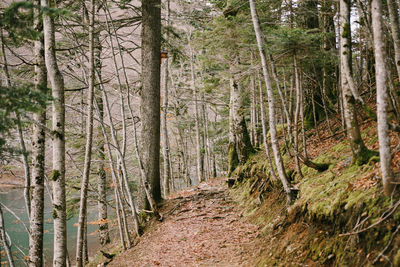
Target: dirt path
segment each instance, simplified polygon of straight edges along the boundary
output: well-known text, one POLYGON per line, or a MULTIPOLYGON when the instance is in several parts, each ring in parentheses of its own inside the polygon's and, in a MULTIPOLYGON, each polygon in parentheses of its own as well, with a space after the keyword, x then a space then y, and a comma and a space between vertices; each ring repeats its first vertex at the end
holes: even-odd
POLYGON ((201 184, 195 188, 183 191, 169 199, 160 212, 165 216, 163 222, 158 222, 151 226, 141 238, 136 246, 130 250, 116 257, 108 266, 240 266, 252 266, 251 262, 259 251, 256 242, 259 233, 257 226, 246 222, 240 216, 239 210, 226 192, 227 188, 223 179, 217 179, 201 184))

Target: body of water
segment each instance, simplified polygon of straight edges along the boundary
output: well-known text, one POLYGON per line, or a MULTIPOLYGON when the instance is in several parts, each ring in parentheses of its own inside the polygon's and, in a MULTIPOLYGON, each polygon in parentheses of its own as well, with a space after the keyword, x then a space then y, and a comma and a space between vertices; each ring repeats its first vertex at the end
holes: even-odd
MULTIPOLYGON (((9 212, 3 207, 3 212, 5 223, 5 228, 12 241, 12 249, 16 267, 17 266, 26 266, 24 259, 25 255, 28 255, 29 247, 29 236, 22 223, 18 220, 9 212)), ((29 222, 25 207, 25 203, 23 195, 23 189, 2 189, 0 192, 0 202, 9 208, 23 221, 29 230, 29 222)), ((44 248, 45 266, 52 266, 53 246, 53 229, 52 208, 49 196, 46 193, 45 200, 44 233, 44 248)), ((72 261, 75 257, 77 230, 76 223, 79 221, 76 215, 67 221, 67 243, 69 256, 72 261)), ((88 224, 88 239, 89 255, 93 255, 98 250, 99 246, 97 231, 97 225, 92 225, 88 224)), ((95 220, 97 215, 97 207, 88 207, 89 213, 88 221, 95 220)), ((1 251, 1 262, 0 266, 7 266, 8 259, 4 251, 1 251)))

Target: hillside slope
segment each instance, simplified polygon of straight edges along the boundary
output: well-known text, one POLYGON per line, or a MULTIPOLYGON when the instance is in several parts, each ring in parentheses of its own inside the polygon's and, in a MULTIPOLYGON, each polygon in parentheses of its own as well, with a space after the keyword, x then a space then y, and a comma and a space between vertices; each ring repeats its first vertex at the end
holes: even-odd
MULTIPOLYGON (((260 152, 252 157, 247 163, 236 170, 237 181, 233 190, 234 199, 240 203, 246 216, 260 227, 263 238, 263 245, 266 249, 258 259, 255 266, 400 266, 400 238, 399 234, 400 213, 398 196, 386 197, 383 194, 379 169, 379 158, 373 157, 367 165, 359 166, 352 164, 350 147, 346 138, 320 129, 319 138, 314 129, 307 133, 309 146, 308 151, 310 158, 319 163, 330 163, 330 168, 322 173, 307 167, 302 168, 304 178, 300 178, 294 170, 294 163, 286 153, 285 157, 288 175, 291 177, 293 186, 299 189, 297 200, 287 209, 285 205, 285 197, 279 184, 272 183, 268 176, 268 166, 264 153, 260 152)), ((372 121, 362 124, 362 135, 367 147, 377 150, 376 124, 372 121)), ((392 135, 392 145, 394 169, 397 174, 399 168, 398 136, 392 135)))

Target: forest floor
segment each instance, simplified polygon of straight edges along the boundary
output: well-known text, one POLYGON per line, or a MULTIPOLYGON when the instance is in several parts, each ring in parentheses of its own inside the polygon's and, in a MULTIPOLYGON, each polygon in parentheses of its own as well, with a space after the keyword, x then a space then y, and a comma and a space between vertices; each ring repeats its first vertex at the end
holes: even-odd
POLYGON ((241 212, 229 195, 227 186, 224 178, 217 178, 200 184, 194 187, 173 195, 164 203, 160 211, 163 217, 163 222, 152 221, 145 231, 144 235, 139 238, 137 244, 131 249, 117 256, 108 266, 252 266, 252 262, 261 251, 259 239, 260 234, 257 226, 246 221, 241 212))

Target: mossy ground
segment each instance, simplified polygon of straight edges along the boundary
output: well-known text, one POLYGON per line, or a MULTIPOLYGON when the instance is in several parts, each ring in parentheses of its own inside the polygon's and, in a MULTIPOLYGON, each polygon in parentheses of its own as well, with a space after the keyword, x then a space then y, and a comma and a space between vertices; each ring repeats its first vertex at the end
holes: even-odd
MULTIPOLYGON (((400 209, 395 211, 385 220, 381 222, 381 218, 398 199, 383 196, 378 160, 373 160, 366 164, 359 166, 352 161, 349 143, 344 137, 326 138, 324 142, 316 141, 315 132, 310 134, 310 155, 315 163, 331 163, 327 171, 319 172, 308 167, 301 168, 304 178, 294 175, 292 184, 299 189, 298 199, 287 209, 285 205, 285 196, 279 185, 270 182, 268 166, 263 152, 253 155, 246 164, 237 168, 235 174, 240 180, 232 189, 231 193, 235 200, 239 202, 243 208, 243 215, 259 225, 262 230, 264 243, 263 251, 255 263, 259 266, 349 266, 400 266, 400 235, 395 232, 400 220, 400 209), (377 222, 381 223, 359 234, 346 234, 363 229, 377 222), (385 257, 378 257, 381 251, 385 257)), ((372 123, 362 126, 364 141, 370 149, 377 149, 376 127, 372 123)), ((289 156, 284 155, 285 165, 289 171, 294 169, 294 163, 289 156)), ((395 171, 400 156, 396 154, 394 158, 395 171)))

